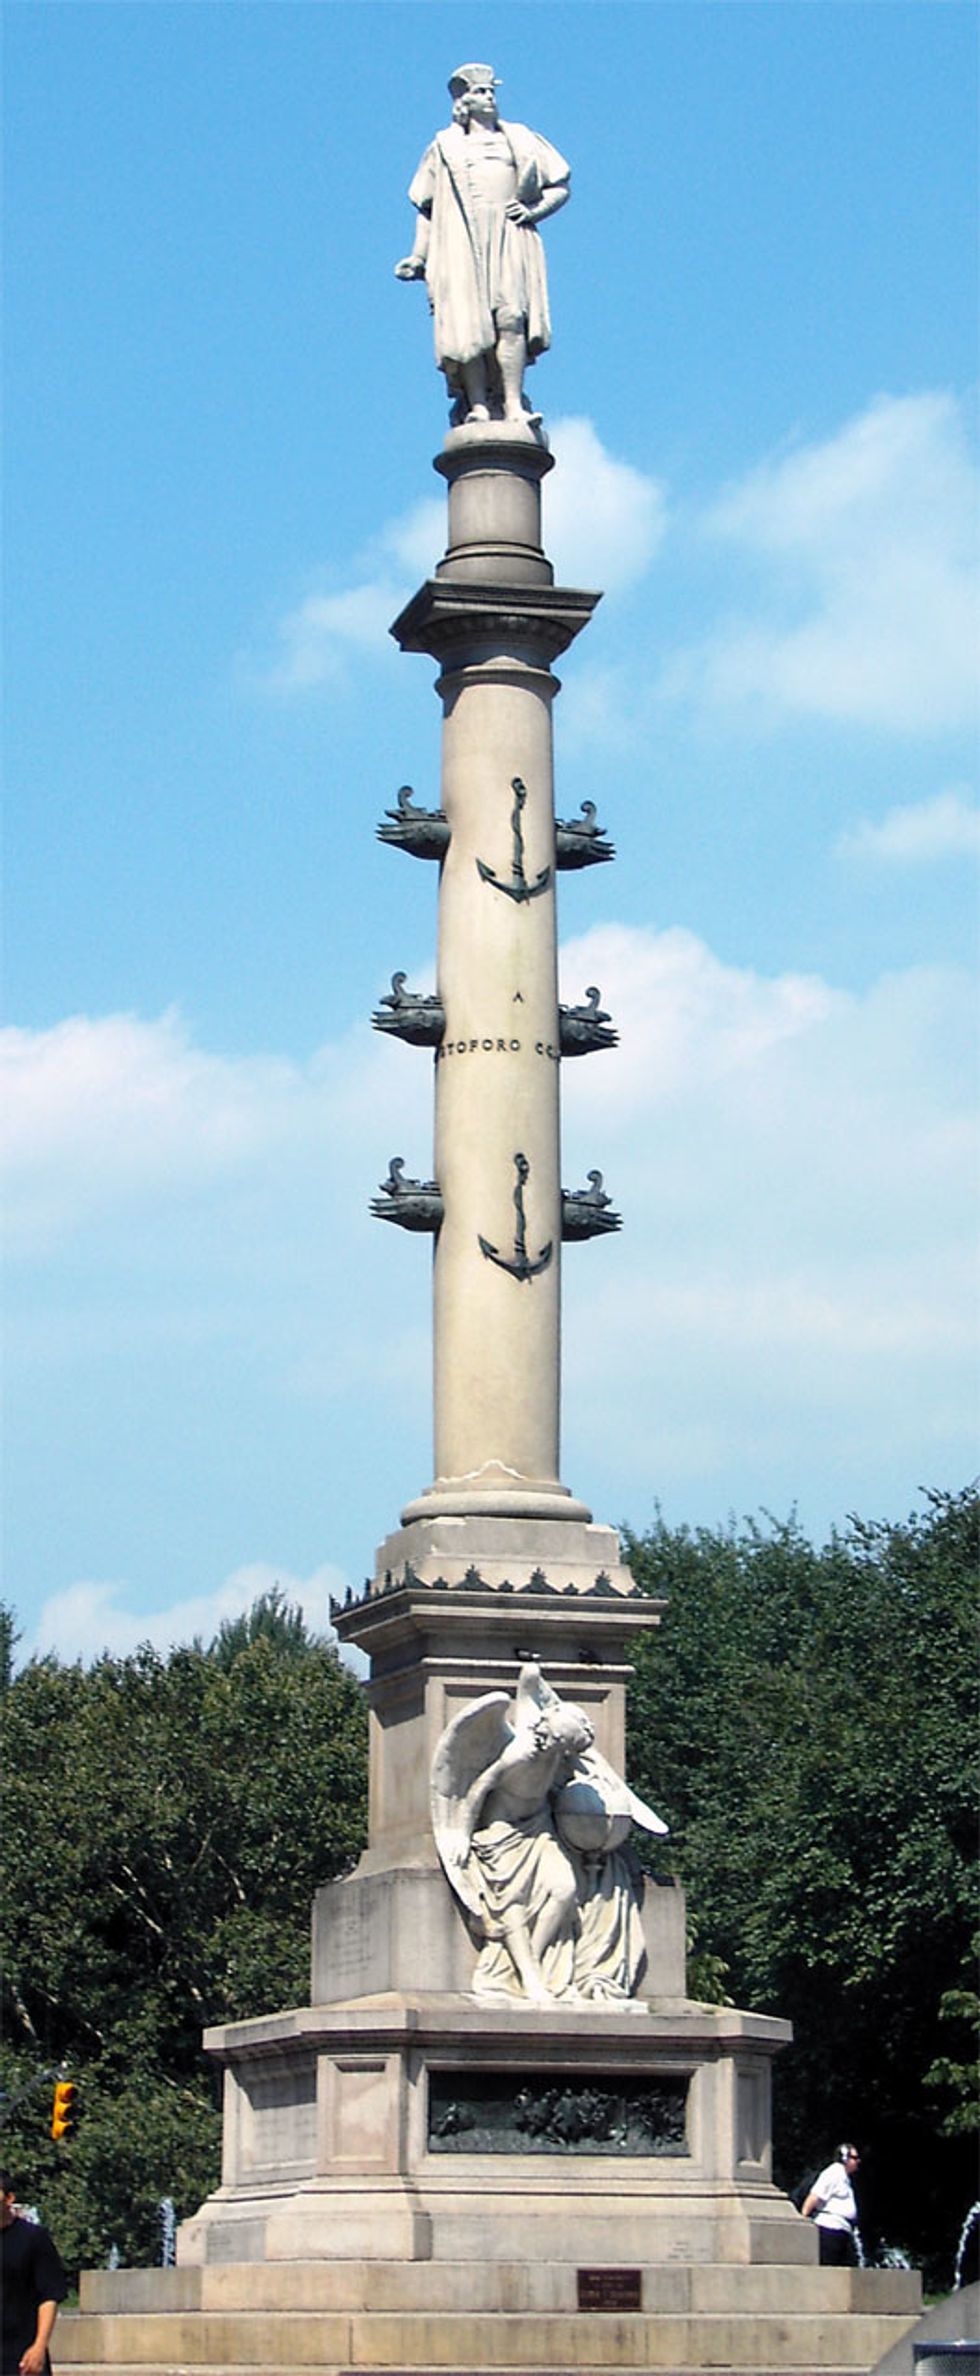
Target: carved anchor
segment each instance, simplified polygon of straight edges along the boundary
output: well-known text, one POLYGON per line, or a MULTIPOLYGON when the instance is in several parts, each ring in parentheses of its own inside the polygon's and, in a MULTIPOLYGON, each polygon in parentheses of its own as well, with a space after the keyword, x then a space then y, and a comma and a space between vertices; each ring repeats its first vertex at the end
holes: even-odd
POLYGON ((513 1157, 516 1175, 516 1181, 513 1198, 516 1213, 513 1260, 506 1258, 480 1234, 478 1240, 481 1251, 485 1257, 520 1281, 529 1281, 546 1268, 552 1259, 553 1241, 549 1241, 540 1251, 536 1260, 529 1258, 526 1249, 526 1225, 523 1190, 530 1175, 530 1165, 527 1158, 521 1151, 513 1157))
POLYGON ((526 787, 518 776, 511 780, 515 803, 511 817, 513 844, 512 876, 510 882, 503 881, 478 857, 476 863, 480 878, 518 903, 527 902, 541 895, 548 887, 551 876, 550 866, 540 871, 533 884, 528 884, 524 864, 524 840, 521 818, 527 799, 526 787))

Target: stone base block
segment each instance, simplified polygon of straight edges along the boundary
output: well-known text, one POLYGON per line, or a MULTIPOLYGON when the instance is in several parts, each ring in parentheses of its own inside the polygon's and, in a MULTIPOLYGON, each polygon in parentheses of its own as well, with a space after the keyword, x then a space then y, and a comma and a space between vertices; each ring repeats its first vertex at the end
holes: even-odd
POLYGON ((504 1513, 418 1514, 421 1505, 413 1505, 413 1518, 383 1541, 376 1554, 376 1580, 381 1584, 404 1578, 406 1566, 422 1584, 464 1585, 471 1570, 490 1588, 519 1590, 536 1571, 552 1590, 589 1592, 601 1578, 620 1596, 634 1591, 632 1575, 622 1562, 616 1529, 584 1519, 580 1505, 572 1504, 573 1516, 517 1516, 504 1513))
POLYGON ((272 2376, 300 2367, 310 2376, 340 2376, 340 2371, 400 2371, 403 2376, 511 2370, 598 2376, 598 2370, 658 2370, 664 2376, 711 2368, 758 2376, 816 2376, 816 2371, 863 2376, 916 2321, 920 2281, 907 2273, 640 2267, 640 2310, 607 2314, 579 2310, 575 2268, 511 2265, 403 2269, 376 2263, 337 2266, 295 2263, 286 2268, 94 2273, 82 2279, 81 2314, 61 2317, 57 2331, 59 2364, 81 2376, 110 2368, 179 2376, 198 2368, 242 2376, 246 2370, 272 2376))
POLYGON ((815 2235, 770 2182, 770 2071, 772 2058, 789 2037, 788 2025, 765 2017, 691 2004, 566 2009, 478 2003, 469 1995, 393 1991, 342 2003, 320 2005, 207 2033, 206 2044, 226 2065, 223 2186, 178 2235, 180 2265, 238 2260, 367 2260, 481 2264, 485 2261, 808 2264, 816 2255, 815 2235))
POLYGON ((567 2170, 548 2187, 532 2193, 523 2183, 451 2185, 345 2186, 339 2182, 312 2184, 278 2211, 270 2207, 265 2230, 265 2250, 270 2259, 371 2259, 399 2255, 430 2260, 442 2269, 456 2262, 466 2266, 488 2253, 513 2259, 520 2251, 539 2264, 570 2256, 577 2267, 641 2267, 654 2250, 667 2262, 683 2263, 696 2253, 728 2266, 749 2264, 753 2253, 779 2267, 810 2268, 813 2256, 807 2238, 781 2203, 718 2187, 625 2185, 619 2167, 605 2167, 588 2185, 567 2183, 567 2170))
MULTIPOLYGON (((314 1902, 312 1929, 312 1995, 315 2004, 328 2004, 395 1991, 466 1992, 471 1988, 477 1953, 458 1902, 449 1891, 440 1865, 418 1866, 354 1876, 319 1889, 314 1902)), ((642 1999, 662 2003, 685 1999, 685 1900, 678 1883, 647 1881, 641 1910, 647 1959, 639 1993, 642 1999)))
MULTIPOLYGON (((179 2268, 85 2272, 81 2281, 81 2309, 88 2314, 138 2315, 198 2311, 231 2314, 252 2311, 496 2314, 572 2314, 578 2309, 577 2268, 571 2260, 523 2260, 448 2263, 363 2260, 213 2264, 179 2268)), ((676 2262, 640 2266, 642 2309, 646 2315, 772 2317, 832 2315, 900 2316, 913 2314, 920 2299, 920 2278, 914 2272, 822 2269, 818 2265, 770 2266, 691 2264, 676 2262)))
POLYGON ((597 1748, 619 1774, 625 1764, 625 1687, 631 1673, 630 1654, 637 1636, 659 1622, 661 1603, 638 1591, 618 1558, 618 1539, 611 1529, 523 1521, 440 1519, 390 1537, 379 1553, 378 1575, 360 1599, 331 1607, 339 1638, 368 1654, 370 1844, 360 1862, 359 1875, 434 1862, 430 1798, 432 1763, 445 1728, 471 1700, 494 1691, 512 1698, 523 1665, 535 1661, 559 1698, 582 1705, 594 1728, 597 1748))

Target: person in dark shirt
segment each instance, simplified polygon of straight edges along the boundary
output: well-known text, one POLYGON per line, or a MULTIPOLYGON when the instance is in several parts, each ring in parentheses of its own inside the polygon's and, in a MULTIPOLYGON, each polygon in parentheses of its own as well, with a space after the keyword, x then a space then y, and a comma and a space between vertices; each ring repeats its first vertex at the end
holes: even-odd
POLYGON ((17 2186, 13 2175, 3 2168, 0 2173, 0 2376, 49 2376, 51 2365, 48 2348, 59 2305, 68 2290, 65 2274, 52 2238, 44 2227, 20 2216, 16 2209, 17 2186))

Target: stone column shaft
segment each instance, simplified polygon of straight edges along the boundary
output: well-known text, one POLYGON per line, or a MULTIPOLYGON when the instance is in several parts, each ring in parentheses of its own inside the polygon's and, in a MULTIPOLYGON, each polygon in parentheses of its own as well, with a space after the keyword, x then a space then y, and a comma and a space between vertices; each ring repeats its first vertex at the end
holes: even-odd
POLYGON ((435 1166, 445 1205, 434 1270, 434 1407, 436 1480, 533 1481, 547 1492, 557 1489, 559 1452, 560 1209, 558 1018, 550 702, 556 683, 547 671, 497 662, 442 679, 445 708, 442 802, 452 830, 440 891, 439 986, 446 1012, 446 1034, 436 1066, 435 1166), (518 902, 480 877, 478 861, 511 878, 515 776, 527 791, 521 817, 527 882, 548 875, 541 896, 518 902), (480 1252, 481 1234, 506 1260, 515 1257, 517 1155, 529 1168, 522 1191, 529 1261, 550 1249, 543 1268, 522 1281, 480 1252))
POLYGON ((448 551, 437 572, 392 629, 403 648, 428 650, 444 664, 438 687, 444 711, 441 804, 451 827, 439 898, 438 988, 445 1012, 445 1037, 436 1059, 435 1172, 445 1209, 434 1260, 434 1484, 402 1517, 494 1511, 508 1515, 588 1517, 559 1482, 561 1184, 552 703, 559 686, 549 664, 586 622, 596 598, 555 588, 540 542, 540 482, 552 458, 525 436, 510 442, 492 437, 452 436, 436 465, 450 482, 448 551))

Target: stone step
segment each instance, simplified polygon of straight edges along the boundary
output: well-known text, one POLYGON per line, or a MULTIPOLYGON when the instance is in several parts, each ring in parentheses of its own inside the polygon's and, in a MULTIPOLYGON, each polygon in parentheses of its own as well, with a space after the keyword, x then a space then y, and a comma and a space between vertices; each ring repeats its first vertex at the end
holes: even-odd
MULTIPOLYGON (((170 2270, 144 2269, 84 2272, 81 2285, 81 2310, 88 2313, 120 2314, 176 2312, 298 2312, 577 2313, 577 2269, 573 2263, 488 2262, 484 2264, 368 2260, 214 2264, 170 2270)), ((918 2273, 756 2265, 675 2263, 642 2268, 642 2309, 647 2315, 753 2313, 788 2316, 857 2312, 879 2315, 917 2314, 921 2306, 918 2273)))
MULTIPOLYGON (((155 2363, 114 2363, 111 2376, 187 2376, 186 2363, 169 2360, 155 2363)), ((752 2376, 856 2376, 852 2367, 834 2369, 827 2361, 805 2367, 756 2368, 752 2376)), ((468 2361, 464 2367, 434 2371, 411 2371, 409 2376, 499 2376, 499 2372, 468 2361)), ((208 2376, 256 2376, 254 2363, 234 2362, 217 2365, 208 2370, 208 2376)), ((334 2362, 313 2364, 304 2369, 303 2376, 352 2376, 351 2370, 334 2362)), ((72 2376, 104 2376, 106 2362, 101 2360, 71 2363, 72 2376)), ((294 2376, 293 2364, 282 2359, 263 2368, 262 2376, 294 2376)), ((609 2376, 608 2365, 576 2368, 574 2376, 609 2376)), ((358 2367, 355 2376, 393 2376, 389 2368, 358 2367)), ((693 2376, 690 2367, 659 2368, 655 2376, 693 2376)), ((554 2366, 535 2371, 535 2376, 569 2376, 566 2366, 554 2366)), ((865 2376, 875 2376, 872 2369, 865 2376)))
MULTIPOLYGON (((168 2360, 155 2363, 113 2363, 112 2376, 188 2376, 186 2363, 168 2360)), ((760 2367, 753 2370, 753 2376, 856 2376, 852 2366, 834 2369, 828 2361, 803 2367, 781 2365, 772 2369, 760 2367)), ((499 2376, 499 2371, 468 2360, 463 2367, 433 2371, 411 2371, 408 2376, 499 2376)), ((256 2376, 254 2363, 234 2362, 217 2365, 208 2370, 208 2376, 256 2376)), ((350 2368, 333 2363, 313 2363, 304 2369, 303 2376, 352 2376, 350 2368)), ((101 2360, 71 2363, 71 2376, 105 2376, 105 2362, 101 2360)), ((294 2376, 293 2362, 279 2360, 262 2368, 262 2376, 294 2376)), ((576 2367, 575 2376, 609 2376, 608 2364, 576 2367)), ((393 2376, 389 2367, 358 2367, 353 2376, 393 2376)), ((655 2376, 693 2376, 690 2366, 658 2369, 655 2376)), ((533 2376, 568 2376, 567 2366, 553 2366, 535 2371, 533 2376)), ((724 2372, 704 2370, 701 2376, 724 2376, 724 2372)), ((868 2370, 861 2376, 875 2376, 874 2370, 868 2370)))
POLYGON ((280 2367, 307 2373, 383 2371, 383 2376, 446 2376, 462 2368, 471 2376, 510 2370, 528 2376, 583 2376, 613 2370, 665 2371, 731 2370, 742 2376, 803 2376, 803 2371, 865 2376, 915 2320, 915 2311, 893 2316, 837 2311, 811 2314, 499 2313, 474 2326, 472 2316, 455 2313, 264 2311, 220 2313, 206 2310, 102 2315, 75 2313, 58 2322, 57 2355, 61 2368, 139 2369, 143 2372, 241 2369, 269 2375, 280 2367))

